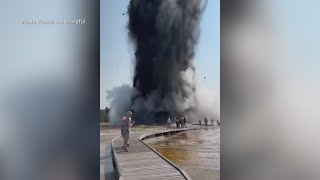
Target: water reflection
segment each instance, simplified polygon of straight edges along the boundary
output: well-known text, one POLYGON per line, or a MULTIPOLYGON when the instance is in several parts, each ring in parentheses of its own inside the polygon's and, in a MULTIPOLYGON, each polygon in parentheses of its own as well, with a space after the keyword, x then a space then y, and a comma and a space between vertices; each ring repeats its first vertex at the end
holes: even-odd
POLYGON ((219 175, 220 167, 220 128, 208 128, 210 129, 192 130, 186 131, 167 138, 159 138, 153 139, 146 141, 148 144, 171 161, 186 171, 194 180, 199 179, 203 180, 208 179, 220 179, 219 175))

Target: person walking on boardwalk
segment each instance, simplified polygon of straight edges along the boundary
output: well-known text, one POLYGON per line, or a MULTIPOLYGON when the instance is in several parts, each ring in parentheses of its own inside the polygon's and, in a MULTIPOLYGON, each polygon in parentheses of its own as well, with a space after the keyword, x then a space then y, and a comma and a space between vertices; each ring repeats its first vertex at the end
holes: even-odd
POLYGON ((168 115, 167 122, 167 127, 170 128, 171 126, 171 119, 168 115))
POLYGON ((179 128, 179 121, 178 117, 175 117, 176 124, 176 128, 179 128))
POLYGON ((124 140, 124 145, 123 147, 125 152, 129 152, 128 151, 127 147, 129 147, 128 140, 129 142, 130 130, 131 126, 135 123, 131 121, 133 120, 131 119, 133 114, 131 111, 128 111, 126 115, 126 116, 123 117, 121 123, 121 134, 124 140))
POLYGON ((208 124, 208 120, 205 116, 204 123, 205 121, 205 123, 206 128, 208 124))
POLYGON ((183 115, 183 120, 184 128, 187 128, 186 121, 186 119, 183 115))
POLYGON ((183 117, 184 116, 180 115, 179 120, 180 128, 183 128, 184 127, 183 122, 183 117))
POLYGON ((214 122, 213 118, 212 117, 211 122, 212 127, 214 122))
POLYGON ((179 128, 183 128, 183 124, 182 115, 179 115, 179 128))
POLYGON ((199 120, 199 124, 201 127, 201 120, 199 120))

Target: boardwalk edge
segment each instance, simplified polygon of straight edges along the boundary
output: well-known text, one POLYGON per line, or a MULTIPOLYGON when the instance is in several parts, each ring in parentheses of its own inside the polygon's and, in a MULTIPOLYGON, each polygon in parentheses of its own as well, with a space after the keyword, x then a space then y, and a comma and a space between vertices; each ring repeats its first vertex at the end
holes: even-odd
POLYGON ((140 136, 139 140, 145 145, 149 148, 159 156, 171 165, 176 169, 188 180, 192 180, 191 178, 184 170, 180 168, 168 159, 162 155, 153 148, 146 144, 143 140, 151 138, 155 138, 154 137, 161 134, 161 136, 165 135, 165 134, 169 133, 169 136, 171 136, 171 132, 177 133, 189 130, 194 130, 199 128, 186 128, 184 129, 178 129, 166 131, 158 132, 154 132, 149 134, 145 134, 141 136, 140 136), (147 137, 150 136, 149 138, 147 137))

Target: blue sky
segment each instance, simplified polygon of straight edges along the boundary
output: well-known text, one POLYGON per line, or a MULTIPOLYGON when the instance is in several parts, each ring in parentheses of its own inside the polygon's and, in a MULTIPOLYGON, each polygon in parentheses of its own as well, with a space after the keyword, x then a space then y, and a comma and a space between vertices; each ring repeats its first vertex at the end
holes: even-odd
POLYGON ((285 48, 287 57, 283 60, 288 68, 297 76, 312 80, 314 82, 319 80, 314 81, 314 79, 319 79, 319 62, 320 53, 319 49, 320 45, 320 28, 319 24, 320 12, 320 1, 316 0, 271 0, 265 2, 264 7, 266 10, 266 14, 269 15, 272 25, 272 29, 277 35, 277 39, 285 48))
MULTIPOLYGON (((100 9, 101 18, 100 29, 101 27, 100 36, 101 39, 100 46, 100 107, 103 108, 109 104, 106 100, 106 91, 116 86, 119 86, 123 84, 132 84, 130 77, 133 75, 133 47, 128 39, 126 26, 127 24, 128 18, 126 14, 129 0, 119 0, 115 1, 105 0, 101 0, 100 9)), ((220 88, 220 0, 209 0, 205 11, 202 17, 200 25, 201 35, 197 46, 196 53, 194 58, 200 83, 210 89, 216 89, 220 88)))

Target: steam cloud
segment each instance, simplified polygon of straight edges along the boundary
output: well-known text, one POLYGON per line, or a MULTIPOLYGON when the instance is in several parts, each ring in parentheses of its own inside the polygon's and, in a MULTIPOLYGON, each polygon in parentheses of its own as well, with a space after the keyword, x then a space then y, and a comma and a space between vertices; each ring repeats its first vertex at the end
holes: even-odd
MULTIPOLYGON (((208 113, 202 112, 201 104, 199 103, 198 92, 196 84, 196 73, 193 58, 195 53, 195 49, 199 36, 199 21, 204 8, 204 2, 200 0, 131 0, 128 7, 129 22, 128 23, 129 36, 133 43, 135 48, 135 65, 133 83, 133 87, 123 86, 109 91, 107 99, 111 102, 111 120, 115 118, 118 119, 121 114, 130 109, 134 111, 134 116, 137 122, 142 123, 160 123, 165 122, 167 116, 175 116, 179 114, 184 114, 187 118, 204 118, 204 116, 212 118, 218 118, 217 116, 213 117, 214 112, 208 113), (131 101, 123 97, 130 95, 131 101), (126 93, 121 95, 121 91, 126 93), (111 95, 116 93, 117 96, 111 95)), ((208 97, 213 96, 209 92, 208 97)), ((212 103, 219 106, 217 102, 212 103)), ((207 103, 206 105, 212 105, 207 103)))

